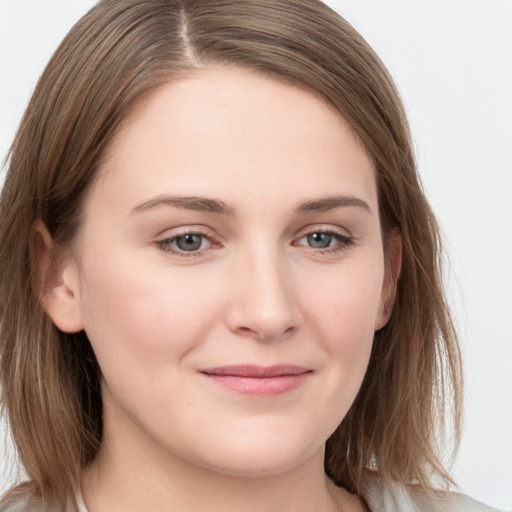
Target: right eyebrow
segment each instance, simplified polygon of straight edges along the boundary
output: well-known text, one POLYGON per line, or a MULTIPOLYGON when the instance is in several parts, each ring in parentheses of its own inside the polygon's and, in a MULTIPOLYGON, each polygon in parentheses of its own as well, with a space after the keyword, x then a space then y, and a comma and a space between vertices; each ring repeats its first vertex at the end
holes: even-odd
POLYGON ((177 196, 161 195, 139 203, 134 206, 130 211, 129 216, 139 213, 161 206, 171 206, 176 208, 192 210, 207 213, 211 213, 225 215, 235 215, 235 207, 226 203, 221 200, 203 197, 191 196, 177 196))

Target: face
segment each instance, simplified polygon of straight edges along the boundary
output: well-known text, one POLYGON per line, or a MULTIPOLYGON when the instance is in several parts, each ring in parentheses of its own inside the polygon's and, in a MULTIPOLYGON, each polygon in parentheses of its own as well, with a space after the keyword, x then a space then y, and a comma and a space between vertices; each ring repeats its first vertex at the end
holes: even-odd
POLYGON ((145 452, 230 474, 259 475, 285 471, 323 452, 323 445, 353 403, 367 368, 374 332, 388 320, 385 311, 392 285, 385 269, 374 167, 344 120, 313 94, 247 71, 216 68, 167 85, 142 102, 117 135, 86 203, 80 235, 61 275, 67 298, 48 310, 58 326, 67 331, 85 329, 100 364, 105 415, 105 445, 144 446, 145 452))

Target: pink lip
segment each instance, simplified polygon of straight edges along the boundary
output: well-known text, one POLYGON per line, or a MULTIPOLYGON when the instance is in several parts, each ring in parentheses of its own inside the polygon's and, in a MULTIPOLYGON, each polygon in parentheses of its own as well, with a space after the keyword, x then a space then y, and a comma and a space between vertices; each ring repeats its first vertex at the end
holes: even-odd
POLYGON ((278 365, 266 367, 251 365, 236 365, 230 366, 211 368, 201 370, 199 372, 223 387, 237 392, 246 395, 264 396, 268 397, 283 394, 297 388, 303 384, 308 377, 312 374, 312 370, 294 365, 278 365))

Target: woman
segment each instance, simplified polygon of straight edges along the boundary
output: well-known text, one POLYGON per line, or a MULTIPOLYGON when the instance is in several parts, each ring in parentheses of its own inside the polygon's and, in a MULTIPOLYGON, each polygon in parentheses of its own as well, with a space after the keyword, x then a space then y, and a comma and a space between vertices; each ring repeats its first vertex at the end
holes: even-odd
POLYGON ((434 490, 452 483, 435 450, 437 428, 450 404, 458 436, 461 376, 458 345, 441 289, 438 230, 417 178, 405 115, 392 81, 376 55, 347 23, 317 1, 227 1, 113 0, 100 2, 70 32, 42 75, 13 145, 1 204, 0 294, 2 398, 29 481, 5 495, 1 510, 131 510, 490 510, 465 497, 434 490))

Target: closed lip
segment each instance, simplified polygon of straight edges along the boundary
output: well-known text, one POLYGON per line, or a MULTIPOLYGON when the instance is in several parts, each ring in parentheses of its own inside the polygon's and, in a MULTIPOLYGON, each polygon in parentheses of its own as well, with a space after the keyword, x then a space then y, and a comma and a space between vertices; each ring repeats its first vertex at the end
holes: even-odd
POLYGON ((312 370, 304 367, 293 365, 286 364, 282 365, 265 366, 249 365, 234 365, 210 368, 200 370, 200 373, 210 380, 223 388, 241 395, 257 397, 272 397, 286 394, 302 386, 313 372, 312 370))
POLYGON ((280 365, 267 366, 249 365, 234 365, 210 368, 200 370, 200 373, 213 376, 227 376, 251 378, 267 378, 289 376, 296 376, 312 372, 312 370, 304 367, 287 364, 282 364, 280 365))

